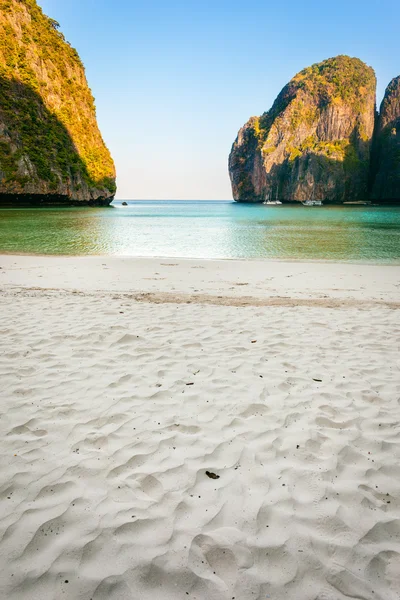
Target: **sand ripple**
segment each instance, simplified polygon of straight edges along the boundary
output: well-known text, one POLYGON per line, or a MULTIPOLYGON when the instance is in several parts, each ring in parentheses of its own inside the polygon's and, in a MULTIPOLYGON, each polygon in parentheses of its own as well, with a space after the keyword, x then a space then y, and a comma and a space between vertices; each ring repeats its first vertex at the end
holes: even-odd
POLYGON ((173 600, 188 598, 203 600, 345 600, 400 600, 400 429, 399 326, 398 311, 385 308, 251 307, 135 303, 126 299, 38 293, 6 295, 1 299, 0 344, 1 411, 0 426, 0 597, 9 600, 55 599, 86 600, 173 600), (206 470, 219 475, 218 480, 207 477, 206 470))

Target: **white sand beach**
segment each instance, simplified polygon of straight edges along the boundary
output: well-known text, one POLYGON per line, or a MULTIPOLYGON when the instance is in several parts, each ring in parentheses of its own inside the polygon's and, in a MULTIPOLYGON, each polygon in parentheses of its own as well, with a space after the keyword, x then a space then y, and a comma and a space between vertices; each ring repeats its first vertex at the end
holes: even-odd
POLYGON ((2 256, 0 268, 0 598, 10 600, 265 600, 400 600, 400 266, 254 261, 214 261, 96 257, 2 256))

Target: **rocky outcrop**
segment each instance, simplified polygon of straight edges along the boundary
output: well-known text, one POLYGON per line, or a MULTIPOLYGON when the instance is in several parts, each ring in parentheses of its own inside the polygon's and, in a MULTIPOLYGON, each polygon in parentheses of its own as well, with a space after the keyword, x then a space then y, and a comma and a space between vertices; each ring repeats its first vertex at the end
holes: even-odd
POLYGON ((370 152, 375 120, 375 100, 376 78, 373 70, 358 59, 345 56, 339 56, 306 68, 293 78, 280 93, 270 110, 259 117, 252 117, 240 131, 233 145, 229 159, 229 171, 234 199, 243 202, 258 202, 273 200, 293 202, 317 198, 326 202, 339 203, 349 200, 366 200, 368 195, 370 152))
POLYGON ((391 81, 386 90, 380 109, 375 136, 372 169, 372 178, 373 182, 372 193, 372 199, 379 201, 400 201, 400 76, 391 81))
POLYGON ((85 204, 105 205, 111 202, 116 192, 114 163, 104 143, 97 125, 94 101, 86 80, 84 68, 76 51, 66 42, 57 22, 44 15, 34 0, 0 0, 0 204, 85 204))

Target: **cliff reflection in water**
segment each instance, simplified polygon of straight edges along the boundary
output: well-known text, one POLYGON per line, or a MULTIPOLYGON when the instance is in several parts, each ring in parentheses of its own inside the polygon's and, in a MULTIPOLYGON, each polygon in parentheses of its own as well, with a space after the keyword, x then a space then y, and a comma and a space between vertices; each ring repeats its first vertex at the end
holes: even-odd
MULTIPOLYGON (((400 259, 399 223, 392 223, 389 215, 379 215, 375 212, 354 209, 350 212, 342 207, 331 207, 323 210, 310 208, 308 214, 299 208, 295 216, 284 212, 267 222, 258 220, 260 252, 272 258, 281 258, 349 261, 379 260, 396 258, 400 259)), ((254 237, 254 231, 250 234, 254 237)))
POLYGON ((109 229, 104 218, 105 212, 111 209, 69 208, 37 208, 33 209, 8 209, 0 210, 0 251, 9 252, 40 254, 92 255, 97 254, 107 254, 111 251, 112 245, 109 229))

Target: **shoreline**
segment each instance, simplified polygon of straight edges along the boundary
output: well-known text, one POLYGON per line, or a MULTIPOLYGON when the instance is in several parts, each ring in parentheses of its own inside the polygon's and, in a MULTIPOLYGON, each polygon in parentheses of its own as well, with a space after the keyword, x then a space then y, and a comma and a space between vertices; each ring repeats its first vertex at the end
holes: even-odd
POLYGON ((381 265, 323 262, 283 261, 216 259, 139 258, 104 256, 83 256, 77 257, 22 255, 4 255, 0 256, 0 286, 4 289, 28 288, 88 292, 93 293, 146 295, 154 302, 173 302, 175 297, 179 303, 186 301, 223 304, 223 299, 235 299, 236 303, 268 305, 286 302, 290 299, 305 302, 327 304, 331 301, 349 303, 381 303, 395 306, 400 300, 400 267, 396 265, 381 265))
POLYGON ((364 265, 379 266, 400 267, 400 259, 383 260, 379 261, 361 260, 338 261, 333 259, 314 259, 292 258, 256 257, 211 257, 213 258, 204 257, 200 258, 196 257, 169 256, 156 255, 152 256, 140 255, 100 254, 45 254, 41 253, 6 251, 0 249, 0 261, 2 256, 14 256, 47 258, 102 259, 119 259, 142 260, 170 260, 207 262, 218 261, 224 262, 231 261, 237 262, 284 263, 295 263, 314 264, 312 263, 343 265, 364 265))

